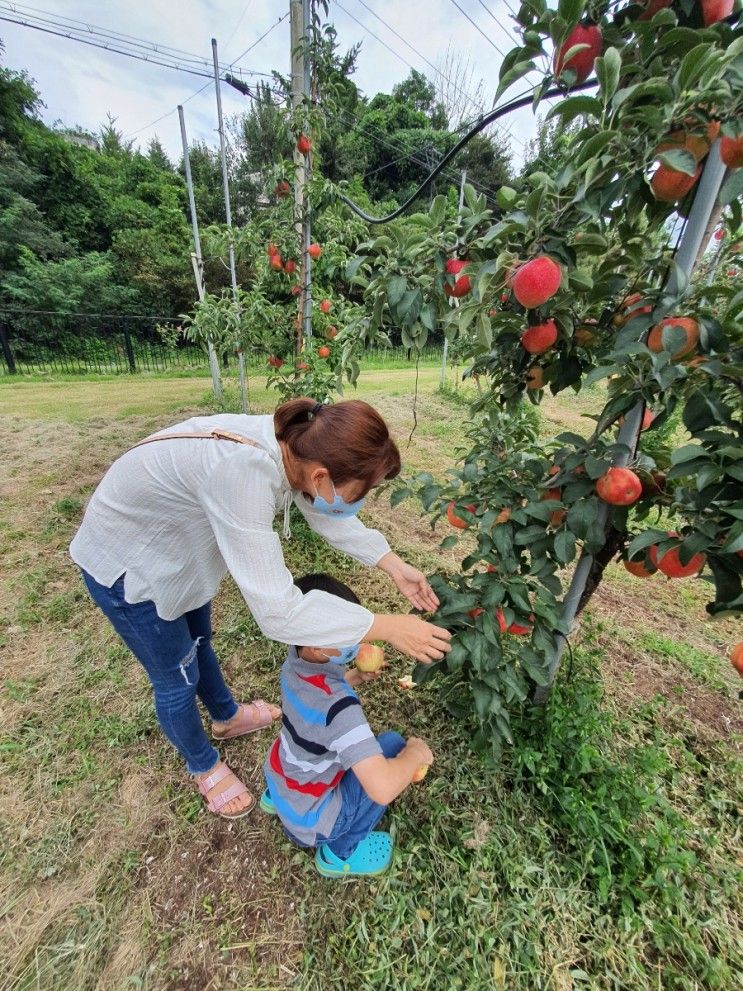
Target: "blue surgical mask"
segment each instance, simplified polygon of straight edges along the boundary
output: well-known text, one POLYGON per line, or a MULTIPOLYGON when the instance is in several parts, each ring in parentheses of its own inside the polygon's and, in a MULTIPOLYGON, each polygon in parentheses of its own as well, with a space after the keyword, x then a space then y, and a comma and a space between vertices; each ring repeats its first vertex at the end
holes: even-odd
POLYGON ((319 512, 328 516, 351 517, 356 515, 362 508, 365 502, 364 497, 352 503, 345 502, 337 492, 334 485, 331 480, 334 496, 332 503, 328 502, 325 498, 321 496, 316 487, 313 507, 319 512))
POLYGON ((357 657, 361 644, 351 645, 351 646, 336 648, 341 653, 333 656, 325 655, 331 663, 335 664, 344 665, 349 663, 357 657))

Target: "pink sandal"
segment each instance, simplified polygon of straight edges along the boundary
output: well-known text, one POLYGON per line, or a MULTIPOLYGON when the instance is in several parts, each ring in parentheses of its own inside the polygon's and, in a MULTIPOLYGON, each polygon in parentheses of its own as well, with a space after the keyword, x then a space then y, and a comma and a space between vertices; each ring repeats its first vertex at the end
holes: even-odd
POLYGON ((212 729, 212 737, 219 742, 261 730, 271 725, 274 721, 267 704, 264 700, 258 699, 248 704, 241 704, 238 717, 230 728, 221 734, 212 729))
MULTIPOLYGON (((255 804, 255 799, 244 784, 237 778, 236 782, 214 798, 206 801, 207 809, 223 818, 231 820, 241 819, 251 812, 255 804), (247 808, 236 814, 227 814, 220 811, 228 802, 247 794, 252 799, 247 808)), ((224 763, 220 763, 216 770, 209 776, 194 780, 205 801, 210 790, 227 776, 235 773, 224 763)))

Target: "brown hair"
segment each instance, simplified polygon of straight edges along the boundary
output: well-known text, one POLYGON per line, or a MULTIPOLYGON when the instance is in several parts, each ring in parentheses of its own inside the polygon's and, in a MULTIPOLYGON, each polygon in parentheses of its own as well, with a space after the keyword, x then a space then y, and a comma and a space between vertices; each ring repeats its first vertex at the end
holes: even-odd
POLYGON ((399 451, 382 417, 368 404, 359 400, 348 400, 329 405, 320 404, 311 398, 301 397, 289 401, 278 407, 274 414, 274 426, 277 439, 286 443, 292 456, 301 461, 317 461, 327 469, 334 484, 339 485, 356 480, 363 483, 364 488, 358 497, 365 495, 381 479, 392 479, 398 475, 401 467, 399 451))

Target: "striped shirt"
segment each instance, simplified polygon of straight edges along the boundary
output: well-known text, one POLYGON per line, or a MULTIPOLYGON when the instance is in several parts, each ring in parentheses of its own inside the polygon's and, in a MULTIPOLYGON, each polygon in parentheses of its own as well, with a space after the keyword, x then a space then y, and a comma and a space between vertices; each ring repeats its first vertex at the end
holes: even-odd
POLYGON ((360 642, 374 621, 371 611, 318 590, 302 595, 285 565, 279 536, 273 526, 274 517, 292 500, 311 528, 335 547, 367 565, 375 565, 390 549, 381 532, 367 528, 356 518, 331 517, 318 512, 302 494, 290 489, 271 415, 220 414, 188 420, 160 432, 206 432, 220 427, 257 441, 260 449, 224 440, 177 439, 148 444, 126 452, 110 467, 90 500, 81 525, 70 547, 71 558, 98 582, 109 587, 124 573, 125 599, 131 603, 153 600, 159 616, 170 621, 212 600, 227 570, 232 575, 264 636, 288 644, 297 642, 321 646, 346 646, 360 642))
POLYGON ((332 663, 320 664, 303 661, 292 646, 281 671, 282 732, 271 747, 264 763, 264 771, 271 798, 286 829, 303 844, 316 846, 319 838, 329 836, 341 810, 341 793, 338 786, 345 772, 367 757, 383 753, 365 717, 357 694, 345 681, 346 666, 332 663))

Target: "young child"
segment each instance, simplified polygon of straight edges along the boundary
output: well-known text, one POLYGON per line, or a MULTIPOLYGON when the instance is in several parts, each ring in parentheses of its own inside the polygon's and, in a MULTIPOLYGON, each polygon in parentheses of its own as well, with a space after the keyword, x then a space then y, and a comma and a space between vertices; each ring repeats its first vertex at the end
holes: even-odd
MULTIPOLYGON (((282 733, 270 749, 264 765, 267 788, 260 803, 264 811, 277 814, 290 838, 301 847, 316 847, 315 863, 318 871, 329 878, 380 874, 391 864, 393 845, 390 833, 373 830, 390 804, 434 758, 425 741, 412 737, 407 742, 395 731, 373 736, 354 688, 379 676, 345 668, 355 658, 360 645, 343 648, 291 647, 281 672, 282 733)), ((358 604, 359 600, 348 587, 327 575, 310 575, 295 582, 304 594, 317 588, 358 604)))

